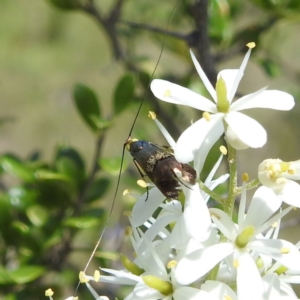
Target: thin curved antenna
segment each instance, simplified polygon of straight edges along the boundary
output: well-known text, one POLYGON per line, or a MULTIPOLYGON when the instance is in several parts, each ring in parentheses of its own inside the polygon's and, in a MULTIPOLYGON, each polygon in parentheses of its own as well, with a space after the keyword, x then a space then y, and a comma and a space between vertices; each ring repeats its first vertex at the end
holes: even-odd
MULTIPOLYGON (((125 147, 129 138, 130 137, 137 120, 139 114, 147 94, 150 88, 151 80, 152 80, 160 62, 163 52, 165 45, 166 36, 164 36, 163 39, 159 56, 154 69, 150 77, 150 80, 146 89, 142 100, 140 104, 133 122, 126 142, 124 143, 122 151, 121 165, 120 168, 117 181, 117 185, 109 212, 107 219, 98 240, 93 250, 83 271, 85 273, 100 244, 102 239, 111 219, 115 204, 122 172, 125 151, 125 147)), ((170 23, 176 9, 180 2, 180 0, 178 0, 172 10, 167 23, 166 30, 168 30, 170 23)), ((76 295, 80 284, 80 281, 77 286, 75 291, 75 295, 76 295)))

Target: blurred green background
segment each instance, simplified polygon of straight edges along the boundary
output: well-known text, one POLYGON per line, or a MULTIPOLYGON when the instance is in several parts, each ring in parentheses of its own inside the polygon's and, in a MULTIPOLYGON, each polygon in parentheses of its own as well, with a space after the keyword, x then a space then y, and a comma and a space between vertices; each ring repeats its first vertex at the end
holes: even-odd
MULTIPOLYGON (((257 165, 265 158, 280 158, 286 161, 299 160, 299 99, 300 58, 299 54, 300 4, 296 1, 233 1, 208 1, 208 22, 203 35, 199 22, 193 11, 194 0, 180 0, 169 23, 170 15, 177 1, 139 0, 118 1, 42 0, 0 0, 0 88, 1 110, 0 142, 1 186, 0 205, 0 254, 1 258, 0 277, 0 299, 42 298, 45 288, 53 287, 57 299, 73 294, 77 281, 78 271, 83 269, 104 223, 106 211, 112 203, 123 145, 128 135, 134 117, 156 64, 165 38, 163 54, 153 78, 165 78, 205 94, 202 84, 194 70, 189 54, 190 47, 211 72, 212 76, 224 68, 238 68, 246 51, 245 44, 251 41, 257 42, 239 89, 240 96, 269 85, 269 89, 278 89, 294 94, 296 105, 290 113, 265 110, 245 112, 257 119, 268 131, 268 144, 261 149, 240 151, 240 172, 248 172, 251 178, 256 177, 257 165), (85 111, 78 108, 82 97, 93 102, 97 98, 101 108, 95 119, 83 122, 85 111), (118 11, 116 20, 107 27, 89 11, 92 3, 106 23, 118 3, 122 3, 122 10, 118 11), (111 27, 125 57, 118 57, 111 44, 111 27), (206 34, 210 47, 202 43, 206 34), (140 28, 125 21, 138 22, 140 28)), ((200 117, 200 113, 184 107, 177 107, 156 101, 148 90, 143 108, 133 131, 133 136, 160 144, 166 144, 159 131, 147 117, 148 110, 156 110, 159 119, 176 138, 193 121, 200 117)), ((126 218, 121 216, 123 210, 132 208, 132 201, 122 196, 124 188, 137 188, 134 184, 139 177, 128 154, 125 152, 125 168, 128 176, 122 176, 112 222, 101 245, 105 251, 99 251, 91 269, 106 264, 104 256, 114 261, 116 256, 111 251, 119 252, 122 248, 123 230, 126 218)), ((293 243, 299 241, 298 212, 294 217, 281 233, 293 243)), ((209 160, 203 176, 218 154, 216 150, 209 160)), ((115 295, 116 290, 109 291, 104 285, 101 294, 115 295)), ((87 296, 84 287, 80 287, 79 295, 87 296)))

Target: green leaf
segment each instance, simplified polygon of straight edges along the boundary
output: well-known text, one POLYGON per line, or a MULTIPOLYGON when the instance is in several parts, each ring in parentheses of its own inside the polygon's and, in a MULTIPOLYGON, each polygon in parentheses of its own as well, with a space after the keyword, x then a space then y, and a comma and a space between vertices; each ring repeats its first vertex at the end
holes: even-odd
POLYGON ((94 131, 95 131, 99 130, 97 122, 101 117, 101 112, 98 98, 95 92, 89 87, 83 84, 76 84, 74 87, 73 92, 73 96, 75 101, 76 107, 79 113, 88 126, 94 131))
POLYGON ((128 73, 123 76, 118 83, 115 90, 114 97, 114 103, 113 101, 114 108, 114 112, 116 115, 122 112, 129 104, 132 100, 134 95, 135 86, 135 82, 134 77, 132 74, 128 73))
POLYGON ((43 274, 47 271, 46 270, 44 267, 38 266, 21 266, 20 268, 10 272, 9 274, 13 281, 18 284, 24 284, 32 281, 38 278, 43 274))
POLYGON ((45 224, 47 221, 49 217, 48 210, 47 210, 42 206, 38 205, 34 205, 30 207, 26 210, 26 212, 27 216, 33 225, 39 227, 45 224))
POLYGON ((32 181, 35 179, 34 174, 34 172, 26 165, 16 157, 10 154, 5 154, 0 157, 0 167, 6 172, 18 178, 27 182, 32 181))
POLYGON ((88 192, 87 199, 88 202, 91 202, 102 198, 107 192, 111 182, 108 178, 100 178, 93 182, 93 183, 88 192))
MULTIPOLYGON (((118 175, 121 165, 121 158, 117 157, 118 158, 101 158, 99 162, 100 167, 105 171, 113 175, 118 175)), ((122 170, 124 170, 128 167, 128 163, 124 160, 123 161, 123 165, 122 170)))
POLYGON ((38 198, 38 191, 33 188, 22 186, 15 186, 8 190, 8 198, 11 205, 21 210, 22 210, 36 203, 36 202, 38 198))
POLYGON ((74 228, 83 229, 94 227, 94 226, 99 225, 99 219, 94 217, 88 216, 82 216, 84 217, 71 218, 67 219, 64 223, 65 226, 74 227, 74 228))
POLYGON ((80 2, 80 0, 48 0, 51 4, 60 9, 65 10, 73 10, 78 9, 82 6, 80 2))

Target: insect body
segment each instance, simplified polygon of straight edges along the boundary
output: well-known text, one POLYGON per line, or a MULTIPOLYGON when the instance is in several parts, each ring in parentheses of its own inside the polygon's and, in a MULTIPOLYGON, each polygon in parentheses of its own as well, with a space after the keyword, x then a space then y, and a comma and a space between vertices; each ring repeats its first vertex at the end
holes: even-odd
POLYGON ((179 163, 174 156, 171 148, 156 145, 147 141, 134 139, 129 138, 125 144, 127 149, 133 157, 135 161, 138 165, 162 193, 162 194, 168 198, 178 198, 180 185, 179 182, 181 180, 194 186, 196 178, 196 172, 190 165, 179 163), (181 175, 179 179, 177 175, 179 173, 181 175))

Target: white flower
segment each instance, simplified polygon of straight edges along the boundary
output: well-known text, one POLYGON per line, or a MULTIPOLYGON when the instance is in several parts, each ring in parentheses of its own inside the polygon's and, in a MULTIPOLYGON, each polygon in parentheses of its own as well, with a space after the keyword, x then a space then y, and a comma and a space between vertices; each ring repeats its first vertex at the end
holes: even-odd
POLYGON ((271 218, 271 215, 280 208, 281 202, 271 190, 265 187, 260 187, 256 192, 250 204, 247 214, 245 218, 245 207, 246 200, 245 193, 242 194, 238 218, 238 224, 234 224, 227 214, 218 209, 210 209, 214 223, 227 239, 227 242, 220 243, 206 248, 197 250, 187 255, 181 260, 180 260, 176 269, 176 278, 180 284, 190 284, 208 272, 218 263, 227 257, 231 259, 236 270, 236 277, 238 297, 242 299, 260 299, 264 291, 261 277, 254 258, 260 255, 266 255, 279 262, 287 268, 300 271, 300 255, 297 248, 287 241, 264 238, 261 233, 270 227, 274 222, 278 220, 291 209, 291 207, 271 218))
POLYGON ((295 207, 300 207, 300 185, 292 180, 300 180, 300 160, 292 162, 284 162, 279 159, 267 159, 260 164, 258 168, 258 177, 260 181, 263 185, 272 189, 281 200, 286 203, 295 207))
MULTIPOLYGON (((161 100, 172 103, 189 106, 213 114, 208 122, 209 117, 205 119, 201 119, 192 125, 180 136, 175 149, 175 156, 178 161, 186 163, 191 161, 199 156, 204 160, 209 150, 221 135, 224 132, 223 119, 228 126, 225 130, 227 140, 235 149, 244 149, 248 147, 256 148, 261 147, 266 143, 266 132, 262 126, 255 120, 239 112, 239 111, 252 108, 268 108, 278 110, 290 110, 294 105, 294 100, 292 96, 284 92, 264 88, 254 93, 242 97, 232 104, 233 99, 240 81, 243 76, 244 71, 252 49, 249 49, 241 65, 240 69, 229 69, 221 71, 218 76, 215 90, 191 51, 192 59, 199 75, 215 103, 204 97, 188 89, 167 81, 155 79, 151 84, 151 89, 154 95, 161 100)), ((251 42, 249 47, 253 47, 251 42)))

